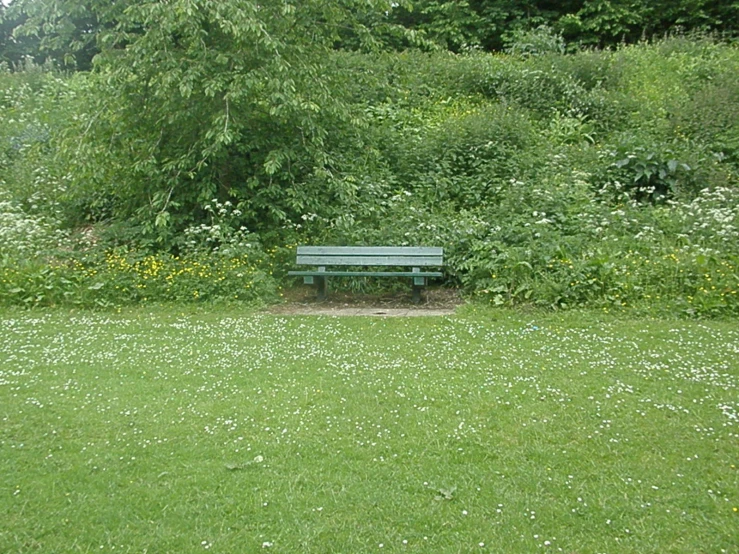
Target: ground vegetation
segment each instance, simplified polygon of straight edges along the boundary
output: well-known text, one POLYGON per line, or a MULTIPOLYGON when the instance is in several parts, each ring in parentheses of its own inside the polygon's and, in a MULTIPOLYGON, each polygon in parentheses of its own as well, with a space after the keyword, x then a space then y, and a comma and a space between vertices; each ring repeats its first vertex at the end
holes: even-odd
MULTIPOLYGON (((186 2, 137 4, 118 12, 92 10, 105 25, 95 35, 97 52, 91 71, 66 73, 31 61, 0 71, 4 125, 0 132, 0 232, 3 236, 0 297, 5 304, 111 303, 162 300, 245 299, 271 295, 283 284, 295 244, 440 245, 447 250, 446 284, 496 305, 532 304, 547 308, 647 309, 694 316, 730 315, 739 312, 739 272, 737 182, 739 167, 739 53, 734 42, 709 34, 680 35, 606 49, 579 47, 554 27, 539 27, 513 35, 504 52, 427 48, 428 37, 394 21, 384 3, 365 9, 354 3, 186 2), (153 264, 167 267, 158 286, 142 276, 153 264), (214 283, 190 282, 189 263, 213 265, 197 277, 214 283), (387 48, 390 34, 417 46, 400 51, 387 48)), ((365 288, 366 284, 347 280, 346 287, 365 288)), ((54 14, 28 14, 31 22, 54 14)))

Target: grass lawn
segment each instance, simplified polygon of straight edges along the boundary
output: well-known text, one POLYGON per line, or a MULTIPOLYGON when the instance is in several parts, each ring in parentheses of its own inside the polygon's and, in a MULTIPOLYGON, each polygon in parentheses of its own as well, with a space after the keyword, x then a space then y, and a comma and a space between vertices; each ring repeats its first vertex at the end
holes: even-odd
POLYGON ((133 310, 119 314, 48 311, 0 314, 0 552, 241 553, 477 552, 658 553, 739 552, 739 327, 736 322, 627 321, 590 314, 538 315, 470 309, 450 318, 370 318, 288 317, 227 311, 181 313, 170 308, 133 310))

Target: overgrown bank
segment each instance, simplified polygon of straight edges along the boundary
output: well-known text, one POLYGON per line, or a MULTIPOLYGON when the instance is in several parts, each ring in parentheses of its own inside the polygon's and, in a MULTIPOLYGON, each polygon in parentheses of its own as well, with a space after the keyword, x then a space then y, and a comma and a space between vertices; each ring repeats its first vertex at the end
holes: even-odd
POLYGON ((252 299, 273 293, 290 259, 290 245, 301 243, 352 244, 421 244, 445 246, 449 263, 447 282, 497 305, 533 304, 550 308, 585 307, 605 309, 648 305, 686 315, 730 315, 739 313, 739 192, 739 53, 735 45, 679 37, 655 43, 565 55, 543 51, 523 55, 381 54, 335 53, 315 67, 326 101, 264 116, 259 106, 235 102, 230 106, 232 139, 186 155, 206 161, 188 172, 172 163, 200 121, 187 115, 202 99, 184 92, 173 108, 184 110, 172 126, 117 104, 132 101, 131 93, 100 103, 105 72, 64 78, 36 69, 2 74, 4 107, 13 115, 1 130, 2 232, 15 238, 3 244, 3 304, 57 304, 85 298, 117 303, 143 300, 252 299), (161 286, 145 276, 146 263, 168 268, 157 273, 161 286), (195 282, 183 268, 195 263, 207 265, 195 282), (108 262, 114 255, 126 260, 125 270, 108 262), (82 293, 64 295, 67 280, 82 293), (90 240, 72 240, 82 226, 90 240), (249 259, 246 272, 233 260, 249 259), (142 152, 147 143, 160 150, 142 152), (24 225, 42 230, 26 233, 24 225))

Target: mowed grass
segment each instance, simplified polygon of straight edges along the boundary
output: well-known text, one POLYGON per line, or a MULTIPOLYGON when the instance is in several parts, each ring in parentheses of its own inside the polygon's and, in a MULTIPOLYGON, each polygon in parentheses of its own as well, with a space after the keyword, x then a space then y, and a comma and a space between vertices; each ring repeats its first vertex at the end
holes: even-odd
POLYGON ((729 322, 624 321, 587 314, 535 315, 470 310, 449 318, 367 318, 289 317, 236 313, 181 313, 167 309, 116 314, 47 312, 5 313, 0 321, 0 552, 246 553, 251 552, 453 552, 684 553, 739 552, 739 325, 729 322))

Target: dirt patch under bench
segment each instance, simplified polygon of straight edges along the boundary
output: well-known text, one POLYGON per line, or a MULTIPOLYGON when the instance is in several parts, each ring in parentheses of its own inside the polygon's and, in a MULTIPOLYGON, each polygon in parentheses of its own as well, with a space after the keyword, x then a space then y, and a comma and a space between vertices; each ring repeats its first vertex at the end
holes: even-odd
POLYGON ((446 288, 427 288, 424 292, 421 304, 413 304, 409 292, 396 292, 378 295, 374 295, 340 291, 331 291, 326 300, 318 301, 312 288, 297 287, 282 291, 284 302, 267 308, 265 312, 281 315, 318 315, 341 316, 379 316, 392 317, 437 316, 452 315, 458 306, 464 303, 459 290, 446 288))

